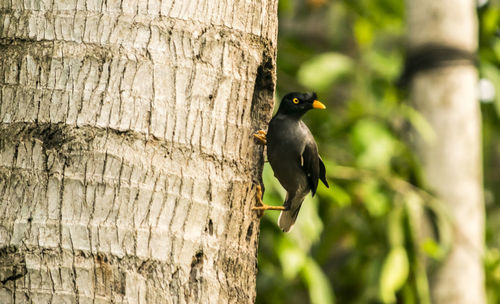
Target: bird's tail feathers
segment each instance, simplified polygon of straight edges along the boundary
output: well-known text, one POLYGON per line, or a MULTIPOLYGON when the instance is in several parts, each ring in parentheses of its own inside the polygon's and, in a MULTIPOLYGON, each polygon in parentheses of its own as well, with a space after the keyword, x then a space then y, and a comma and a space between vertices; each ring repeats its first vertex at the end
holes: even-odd
POLYGON ((304 198, 290 200, 289 201, 287 196, 287 198, 284 205, 290 209, 282 211, 281 212, 278 221, 278 225, 284 233, 285 232, 290 232, 294 225, 301 207, 304 198))
POLYGON ((278 221, 278 224, 280 228, 281 228, 283 232, 290 232, 294 225, 300 208, 299 208, 295 210, 291 210, 281 211, 278 221))

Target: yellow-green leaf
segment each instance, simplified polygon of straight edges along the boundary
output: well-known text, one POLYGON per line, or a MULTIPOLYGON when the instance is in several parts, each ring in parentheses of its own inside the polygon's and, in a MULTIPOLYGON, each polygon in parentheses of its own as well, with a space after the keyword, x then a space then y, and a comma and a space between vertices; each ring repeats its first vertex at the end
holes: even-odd
POLYGON ((398 246, 402 246, 404 243, 404 230, 403 215, 404 215, 402 206, 397 206, 393 208, 389 214, 388 221, 387 231, 389 240, 389 242, 393 247, 398 246))
POLYGON ((287 237, 282 238, 277 247, 277 252, 283 271, 283 275, 287 280, 291 280, 295 278, 299 272, 303 267, 306 261, 306 256, 304 252, 292 241, 287 237))
POLYGON ((328 279, 318 264, 312 258, 308 258, 301 273, 308 287, 310 299, 311 304, 334 304, 335 300, 332 288, 330 283, 328 279))
POLYGON ((318 91, 323 91, 329 88, 334 83, 352 71, 352 65, 353 67, 352 59, 339 53, 332 52, 328 52, 320 55, 316 56, 302 64, 298 71, 297 78, 301 84, 310 89, 318 91))
POLYGON ((403 246, 398 246, 391 249, 383 264, 380 279, 380 294, 381 300, 385 303, 394 303, 396 300, 395 294, 404 284, 407 279, 409 271, 409 264, 407 254, 403 246))

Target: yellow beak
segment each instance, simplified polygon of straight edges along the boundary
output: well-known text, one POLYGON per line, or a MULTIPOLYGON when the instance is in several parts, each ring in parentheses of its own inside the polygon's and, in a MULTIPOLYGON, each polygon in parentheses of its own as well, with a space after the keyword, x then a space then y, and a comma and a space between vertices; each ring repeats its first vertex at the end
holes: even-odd
POLYGON ((314 100, 313 104, 312 104, 314 109, 326 109, 326 106, 324 104, 317 100, 314 100))

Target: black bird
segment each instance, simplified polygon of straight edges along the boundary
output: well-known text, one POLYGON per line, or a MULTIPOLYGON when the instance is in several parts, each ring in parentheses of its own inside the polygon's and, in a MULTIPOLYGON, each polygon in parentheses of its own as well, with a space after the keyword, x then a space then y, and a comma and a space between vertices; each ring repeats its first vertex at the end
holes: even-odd
POLYGON ((261 142, 267 145, 267 157, 276 177, 287 192, 286 198, 283 206, 271 206, 263 204, 259 194, 259 203, 262 205, 252 208, 256 210, 282 210, 278 222, 279 227, 285 232, 291 231, 305 197, 311 190, 313 197, 316 192, 319 178, 329 188, 326 178, 326 169, 318 153, 318 149, 315 140, 307 126, 301 121, 301 117, 310 109, 326 109, 324 105, 318 101, 316 93, 300 93, 294 92, 284 96, 276 114, 271 120, 268 127, 267 136, 265 131, 261 130, 253 135, 261 142))

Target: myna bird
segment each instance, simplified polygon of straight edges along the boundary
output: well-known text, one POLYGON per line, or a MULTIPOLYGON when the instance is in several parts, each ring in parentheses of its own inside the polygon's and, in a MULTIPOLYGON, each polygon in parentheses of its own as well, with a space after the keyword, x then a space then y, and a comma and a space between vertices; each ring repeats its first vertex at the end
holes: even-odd
POLYGON ((318 149, 315 140, 307 126, 301 121, 301 117, 310 109, 326 109, 324 105, 318 101, 316 93, 298 93, 294 92, 284 96, 276 114, 269 123, 267 134, 262 129, 253 135, 263 144, 267 144, 267 157, 276 177, 287 192, 283 206, 271 206, 263 204, 259 195, 258 207, 251 208, 255 210, 282 210, 278 222, 279 227, 285 232, 291 231, 305 197, 311 190, 313 197, 316 192, 319 178, 329 188, 326 178, 326 169, 318 153, 318 149))

